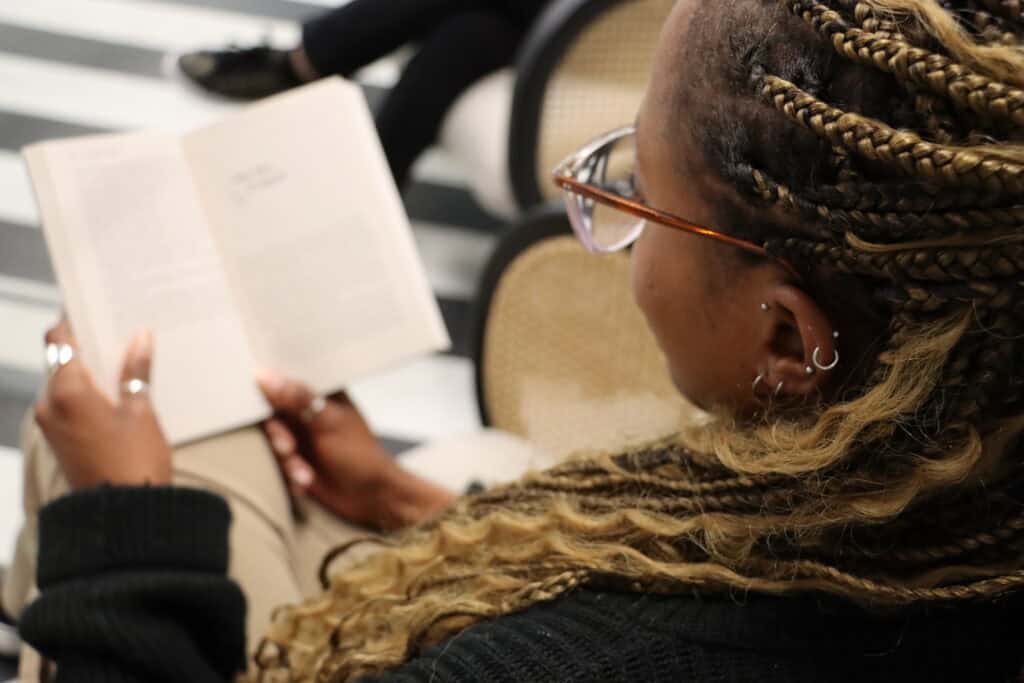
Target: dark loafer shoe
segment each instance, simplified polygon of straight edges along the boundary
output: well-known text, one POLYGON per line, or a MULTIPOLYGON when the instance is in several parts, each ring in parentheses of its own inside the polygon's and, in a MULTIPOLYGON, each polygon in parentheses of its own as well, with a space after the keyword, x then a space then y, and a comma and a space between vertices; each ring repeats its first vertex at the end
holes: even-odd
POLYGON ((266 46, 247 48, 233 48, 221 51, 201 51, 184 54, 178 58, 178 67, 188 79, 206 91, 232 99, 255 100, 282 92, 302 84, 294 73, 289 60, 288 51, 272 49, 266 46))

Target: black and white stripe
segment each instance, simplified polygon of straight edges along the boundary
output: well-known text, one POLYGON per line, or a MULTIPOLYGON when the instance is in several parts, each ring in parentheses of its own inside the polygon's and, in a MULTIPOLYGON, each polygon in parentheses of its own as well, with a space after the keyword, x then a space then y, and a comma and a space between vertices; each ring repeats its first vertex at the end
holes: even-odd
MULTIPOLYGON (((124 129, 185 130, 237 106, 203 96, 163 73, 165 55, 193 48, 266 41, 280 45, 292 44, 300 34, 297 22, 340 0, 11 0, 0 3, 0 483, 18 468, 8 467, 16 456, 17 426, 42 379, 41 335, 59 310, 59 299, 19 149, 37 140, 124 129)), ((473 378, 465 342, 471 302, 481 268, 491 250, 498 221, 483 213, 470 198, 459 170, 439 152, 429 152, 415 168, 407 202, 417 242, 455 344, 451 352, 421 360, 359 384, 351 390, 374 428, 396 448, 473 428, 478 424, 473 393, 473 378)), ((359 74, 372 103, 398 76, 396 60, 382 60, 359 74)), ((9 528, 15 523, 17 497, 4 494, 0 488, 0 565, 9 554, 9 528)))

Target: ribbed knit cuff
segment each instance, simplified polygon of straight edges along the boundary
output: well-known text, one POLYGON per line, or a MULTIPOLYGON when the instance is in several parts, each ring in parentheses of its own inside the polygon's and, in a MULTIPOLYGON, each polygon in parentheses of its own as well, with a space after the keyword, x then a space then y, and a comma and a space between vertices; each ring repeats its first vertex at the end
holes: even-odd
POLYGON ((198 490, 169 487, 111 487, 107 486, 71 494, 55 501, 40 511, 38 583, 41 590, 68 579, 79 579, 112 570, 118 571, 145 568, 225 573, 228 561, 228 534, 231 518, 226 502, 218 496, 198 490))

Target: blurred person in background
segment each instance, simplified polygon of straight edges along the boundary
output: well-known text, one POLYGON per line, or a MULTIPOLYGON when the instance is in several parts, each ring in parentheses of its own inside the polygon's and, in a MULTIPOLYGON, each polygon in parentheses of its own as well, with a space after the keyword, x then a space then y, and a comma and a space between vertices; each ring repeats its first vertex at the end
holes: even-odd
POLYGON ((334 75, 351 76, 354 72, 408 43, 417 43, 415 55, 406 65, 397 84, 388 93, 376 115, 377 128, 394 177, 399 187, 403 187, 414 162, 436 139, 446 112, 462 93, 481 78, 510 64, 525 34, 548 0, 353 0, 304 24, 301 45, 286 51, 263 46, 188 53, 177 58, 178 68, 188 79, 208 92, 235 99, 252 100, 272 95, 325 76, 334 75))
MULTIPOLYGON (((347 547, 327 556, 321 593, 277 611, 255 659, 260 681, 761 681, 1012 681, 1020 672, 1024 631, 1024 450, 1024 246, 1024 54, 1024 19, 1019 4, 924 0, 679 0, 663 31, 650 88, 635 122, 592 142, 558 169, 575 231, 587 248, 603 253, 632 244, 633 293, 663 351, 675 386, 709 415, 663 441, 620 452, 582 454, 559 466, 457 501, 440 498, 396 519, 405 529, 356 564, 332 564, 347 547), (632 182, 604 182, 612 153, 630 168, 632 182)), ((227 575, 230 517, 221 492, 229 482, 173 487, 171 454, 143 392, 110 402, 96 390, 83 366, 73 359, 53 376, 35 414, 72 491, 40 511, 39 597, 21 616, 24 637, 57 663, 58 681, 226 681, 245 667, 243 594, 227 575)), ((292 428, 277 455, 304 453, 322 481, 314 496, 341 489, 351 510, 390 507, 387 460, 350 454, 368 438, 345 400, 322 402, 296 384, 270 376, 263 387, 292 428)), ((125 380, 147 380, 151 341, 142 336, 125 359, 125 380)), ((73 345, 70 329, 57 327, 49 341, 73 345)))

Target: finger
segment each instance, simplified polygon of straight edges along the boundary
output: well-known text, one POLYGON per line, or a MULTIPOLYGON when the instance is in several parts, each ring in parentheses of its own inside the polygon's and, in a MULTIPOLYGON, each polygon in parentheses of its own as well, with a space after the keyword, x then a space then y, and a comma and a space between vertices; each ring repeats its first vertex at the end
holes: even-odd
MULTIPOLYGON (((54 369, 46 384, 44 398, 53 414, 65 416, 71 415, 92 404, 109 404, 108 397, 96 387, 92 376, 88 369, 73 354, 70 359, 54 369)), ((71 346, 61 342, 61 354, 71 346)))
POLYGON ((276 418, 272 418, 263 423, 263 427, 283 475, 293 496, 300 497, 305 496, 315 477, 314 471, 296 452, 296 442, 293 434, 284 422, 276 418))
POLYGON ((316 478, 314 469, 299 455, 293 455, 286 458, 281 464, 287 478, 294 488, 297 488, 304 493, 314 484, 316 478))
POLYGON ((263 370, 258 375, 258 379, 261 389, 274 409, 294 419, 301 419, 304 412, 308 409, 316 395, 305 385, 298 381, 286 379, 271 371, 263 370))
POLYGON ((328 398, 333 402, 345 407, 352 407, 353 404, 346 391, 342 390, 332 394, 330 394, 328 398))
POLYGON ((271 418, 264 423, 264 429, 272 449, 279 459, 284 459, 296 453, 297 446, 295 438, 291 431, 285 423, 279 419, 275 418, 271 418))
POLYGON ((138 379, 148 383, 150 381, 151 373, 153 346, 153 335, 147 330, 141 330, 131 339, 126 350, 121 376, 121 381, 127 381, 133 379, 138 379))
MULTIPOLYGON (((77 357, 77 346, 66 318, 61 317, 55 325, 46 331, 45 338, 46 342, 45 355, 47 370, 50 380, 47 384, 48 388, 53 387, 55 375, 68 366, 73 365, 63 374, 75 376, 82 369, 77 367, 79 363, 73 363, 77 357)), ((72 387, 73 383, 68 377, 67 385, 72 387)))
POLYGON ((148 400, 148 391, 151 374, 153 347, 153 336, 147 329, 137 333, 130 342, 126 351, 120 379, 123 397, 128 400, 139 401, 148 400))
POLYGON ((45 335, 45 342, 52 344, 67 344, 73 347, 77 347, 70 325, 66 317, 62 316, 54 326, 48 329, 45 335))

